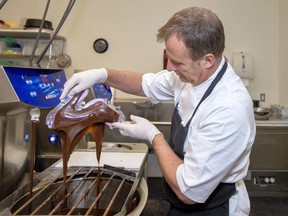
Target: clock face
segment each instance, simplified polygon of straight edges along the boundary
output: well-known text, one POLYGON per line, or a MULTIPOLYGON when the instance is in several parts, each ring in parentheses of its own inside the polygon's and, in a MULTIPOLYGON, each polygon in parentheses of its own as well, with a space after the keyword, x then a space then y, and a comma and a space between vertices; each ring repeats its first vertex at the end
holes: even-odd
POLYGON ((107 52, 108 46, 109 48, 108 41, 102 38, 98 38, 100 39, 96 39, 93 44, 93 46, 94 50, 98 53, 104 53, 106 50, 107 52))

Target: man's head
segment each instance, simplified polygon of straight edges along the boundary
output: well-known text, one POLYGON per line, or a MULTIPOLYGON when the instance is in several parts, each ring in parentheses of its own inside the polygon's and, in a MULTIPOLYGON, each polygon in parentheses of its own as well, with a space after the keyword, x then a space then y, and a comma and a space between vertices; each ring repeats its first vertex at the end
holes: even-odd
POLYGON ((156 39, 160 42, 165 41, 166 51, 168 57, 167 70, 175 72, 183 82, 187 82, 194 85, 198 85, 206 81, 216 70, 221 61, 223 52, 225 47, 225 41, 224 30, 221 20, 212 12, 204 8, 193 7, 184 9, 174 14, 162 28, 160 28, 156 39))
POLYGON ((169 37, 174 36, 178 37, 179 39, 183 41, 190 53, 191 57, 193 61, 197 61, 206 54, 210 53, 214 55, 216 59, 221 58, 225 47, 225 41, 224 28, 221 21, 216 14, 209 10, 204 8, 194 7, 190 7, 182 10, 174 14, 163 27, 160 28, 157 35, 157 39, 159 42, 166 41, 169 37))

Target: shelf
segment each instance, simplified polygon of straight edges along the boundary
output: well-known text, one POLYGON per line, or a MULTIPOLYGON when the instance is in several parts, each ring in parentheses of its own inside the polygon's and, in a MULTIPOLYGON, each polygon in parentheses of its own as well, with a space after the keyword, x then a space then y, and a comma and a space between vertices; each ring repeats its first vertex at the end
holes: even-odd
MULTIPOLYGON (((21 29, 17 29, 13 30, 9 29, 0 29, 0 37, 9 37, 20 38, 24 38, 35 39, 37 36, 39 30, 37 29, 31 29, 27 30, 21 29)), ((50 39, 53 34, 53 31, 45 29, 42 29, 41 34, 41 39, 50 39)), ((55 39, 66 40, 65 37, 56 35, 55 39)))
MULTIPOLYGON (((14 54, 9 55, 11 54, 0 54, 0 59, 28 59, 32 56, 30 55, 26 55, 18 54, 18 55, 16 54, 12 55, 14 54)), ((40 55, 35 55, 35 58, 38 58, 39 56, 40 55)), ((49 57, 47 53, 45 56, 49 57)))
MULTIPOLYGON (((25 29, 13 29, 15 30, 7 29, 0 29, 0 65, 13 66, 30 66, 30 61, 32 53, 39 30, 35 28, 36 29, 23 30, 25 29), (13 55, 13 47, 8 48, 5 39, 7 37, 14 38, 21 49, 16 49, 13 55), (12 53, 6 52, 11 48, 12 53)), ((42 55, 42 51, 47 48, 48 44, 49 43, 49 46, 45 54, 41 60, 41 66, 45 67, 49 66, 53 67, 57 67, 56 57, 62 54, 65 54, 66 48, 66 39, 61 36, 56 36, 51 44, 49 42, 55 32, 51 31, 53 30, 43 29, 41 33, 40 39, 36 49, 34 58, 33 59, 33 63, 42 55)))

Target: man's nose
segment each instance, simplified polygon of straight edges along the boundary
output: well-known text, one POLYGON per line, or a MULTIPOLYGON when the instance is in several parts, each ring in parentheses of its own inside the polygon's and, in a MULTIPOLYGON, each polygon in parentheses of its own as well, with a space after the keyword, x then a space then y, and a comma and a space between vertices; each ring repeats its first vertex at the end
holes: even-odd
POLYGON ((167 66, 167 70, 170 71, 176 71, 176 67, 171 63, 169 59, 168 58, 167 66))

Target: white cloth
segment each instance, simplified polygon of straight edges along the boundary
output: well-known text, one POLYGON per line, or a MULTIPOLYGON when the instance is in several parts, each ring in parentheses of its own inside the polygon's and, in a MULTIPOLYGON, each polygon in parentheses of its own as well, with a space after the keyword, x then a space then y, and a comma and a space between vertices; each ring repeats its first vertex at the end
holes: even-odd
MULTIPOLYGON (((178 184, 183 194, 195 201, 201 203, 205 202, 206 200, 220 182, 231 183, 237 183, 237 187, 238 193, 233 196, 234 200, 237 196, 237 205, 234 209, 240 210, 245 213, 239 215, 246 215, 250 208, 249 199, 244 183, 238 184, 246 175, 248 170, 251 148, 255 138, 256 130, 252 100, 246 88, 239 77, 235 73, 230 64, 229 65, 224 75, 212 92, 210 96, 203 101, 196 113, 189 127, 189 130, 184 145, 184 153, 185 151, 184 163, 178 167, 176 176, 178 184)), ((174 72, 162 71, 156 74, 150 73, 143 75, 142 87, 146 95, 152 102, 156 103, 162 100, 174 100, 176 105, 179 101, 178 111, 184 125, 188 122, 197 104, 216 75, 220 70, 224 63, 224 57, 216 72, 205 82, 197 86, 193 86, 188 83, 183 83, 174 72)))
POLYGON ((232 216, 248 216, 250 212, 250 202, 248 194, 246 189, 245 184, 243 180, 238 180, 240 181, 236 182, 236 191, 237 191, 229 200, 229 215, 232 216))

